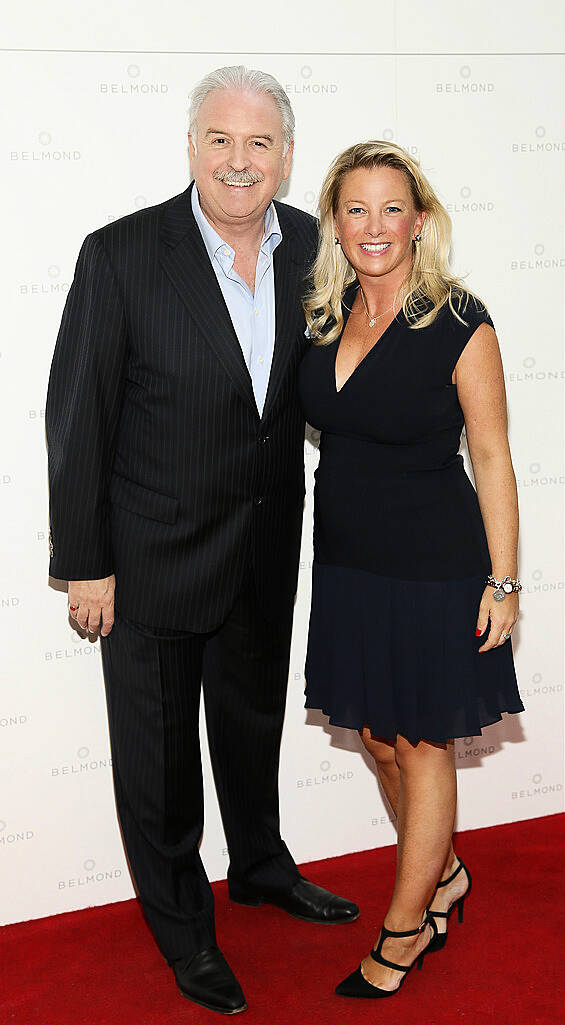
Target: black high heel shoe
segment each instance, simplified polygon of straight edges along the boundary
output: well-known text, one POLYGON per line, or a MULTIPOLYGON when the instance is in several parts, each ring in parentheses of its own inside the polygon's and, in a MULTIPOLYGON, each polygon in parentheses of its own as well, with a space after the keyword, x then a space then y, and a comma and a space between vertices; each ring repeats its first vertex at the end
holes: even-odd
POLYGON ((468 886, 466 892, 453 903, 446 912, 442 911, 431 911, 428 907, 428 912, 432 919, 438 918, 442 918, 446 920, 446 931, 442 933, 439 932, 436 925, 436 932, 427 949, 428 953, 440 951, 446 945, 448 933, 447 930, 447 923, 452 912, 457 908, 458 910, 458 920, 461 924, 463 920, 464 903, 471 890, 472 882, 471 875, 467 867, 462 860, 458 858, 459 864, 455 871, 445 880, 441 881, 437 884, 437 888, 443 887, 447 885, 458 875, 461 870, 465 872, 468 882, 468 886))
POLYGON ((363 975, 360 966, 337 986, 335 991, 337 995, 359 998, 380 998, 389 997, 398 992, 411 968, 416 964, 418 969, 422 968, 424 957, 437 934, 437 926, 428 911, 420 927, 413 930, 402 932, 389 931, 383 924, 376 950, 371 950, 370 955, 374 961, 387 967, 405 973, 395 990, 384 990, 368 982, 363 975), (382 956, 381 952, 384 941, 389 937, 403 937, 414 936, 421 932, 428 924, 432 930, 432 938, 425 948, 409 966, 397 964, 386 959, 382 956))

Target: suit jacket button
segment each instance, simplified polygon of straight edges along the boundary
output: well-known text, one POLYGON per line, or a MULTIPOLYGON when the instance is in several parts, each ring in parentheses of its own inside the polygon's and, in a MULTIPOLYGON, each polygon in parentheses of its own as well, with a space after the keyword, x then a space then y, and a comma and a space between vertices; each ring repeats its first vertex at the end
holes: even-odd
POLYGON ((260 496, 256 496, 254 499, 254 504, 257 506, 261 505, 263 500, 264 499, 260 496))

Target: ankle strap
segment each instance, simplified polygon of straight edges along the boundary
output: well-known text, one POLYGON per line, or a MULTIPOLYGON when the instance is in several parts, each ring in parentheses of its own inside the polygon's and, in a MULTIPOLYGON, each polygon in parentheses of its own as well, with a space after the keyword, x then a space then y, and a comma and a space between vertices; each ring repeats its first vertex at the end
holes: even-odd
POLYGON ((405 937, 414 936, 423 931, 427 923, 427 912, 421 924, 418 928, 412 930, 399 932, 392 931, 383 925, 381 931, 380 943, 381 943, 388 937, 405 937))
POLYGON ((437 883, 437 888, 442 887, 448 885, 459 873, 464 867, 463 863, 459 858, 459 865, 450 876, 446 879, 437 883))
POLYGON ((381 929, 381 933, 376 950, 371 950, 370 955, 375 962, 398 971, 407 972, 411 966, 401 965, 390 961, 383 957, 381 952, 384 941, 390 937, 397 938, 414 936, 422 932, 429 923, 433 930, 437 928, 430 917, 430 913, 427 911, 420 927, 412 930, 399 932, 390 930, 383 925, 381 929))

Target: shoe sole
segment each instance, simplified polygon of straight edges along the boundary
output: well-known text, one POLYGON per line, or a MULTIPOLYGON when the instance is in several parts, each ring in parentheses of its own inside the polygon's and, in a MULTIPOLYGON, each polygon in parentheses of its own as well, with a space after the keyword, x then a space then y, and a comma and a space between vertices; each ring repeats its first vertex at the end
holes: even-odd
POLYGON ((337 996, 347 999, 362 1000, 371 1000, 390 997, 396 994, 401 987, 397 987, 395 990, 389 991, 379 990, 378 987, 373 987, 378 991, 373 994, 355 994, 339 992, 336 990, 334 991, 337 996))
POLYGON ((214 1012, 226 1015, 234 1015, 243 1012, 249 1008, 246 1002, 242 1006, 232 1010, 228 1010, 199 1000, 188 994, 177 984, 179 991, 184 998, 197 1005, 214 1012))
POLYGON ((356 920, 360 917, 360 911, 355 915, 345 919, 327 920, 307 917, 292 912, 281 906, 269 901, 256 901, 250 902, 235 898, 230 895, 229 898, 231 902, 242 906, 256 908, 264 905, 268 905, 278 908, 297 920, 307 922, 311 924, 341 925, 348 924, 356 920))

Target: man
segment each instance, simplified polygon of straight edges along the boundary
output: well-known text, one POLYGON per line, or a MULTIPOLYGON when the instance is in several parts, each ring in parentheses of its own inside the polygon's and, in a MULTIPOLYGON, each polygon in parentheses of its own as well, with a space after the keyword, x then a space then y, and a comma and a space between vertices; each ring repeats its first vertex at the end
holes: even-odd
POLYGON ((211 72, 192 95, 189 143, 193 183, 184 194, 94 231, 83 244, 62 321, 51 372, 47 408, 51 504, 51 575, 68 580, 71 613, 81 627, 101 632, 117 805, 131 867, 147 919, 185 997, 213 1010, 230 1013, 246 1009, 244 994, 216 944, 212 892, 197 850, 204 822, 198 719, 202 680, 211 757, 230 857, 228 877, 231 900, 253 906, 267 901, 302 919, 317 922, 353 921, 359 908, 303 879, 279 834, 278 768, 303 505, 303 421, 295 391, 296 370, 305 342, 300 302, 306 269, 316 247, 316 223, 307 214, 272 200, 292 164, 294 119, 286 94, 272 76, 238 67, 211 72))

